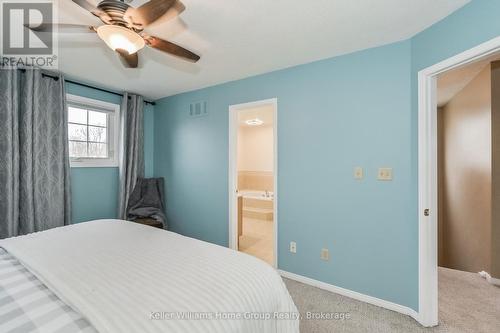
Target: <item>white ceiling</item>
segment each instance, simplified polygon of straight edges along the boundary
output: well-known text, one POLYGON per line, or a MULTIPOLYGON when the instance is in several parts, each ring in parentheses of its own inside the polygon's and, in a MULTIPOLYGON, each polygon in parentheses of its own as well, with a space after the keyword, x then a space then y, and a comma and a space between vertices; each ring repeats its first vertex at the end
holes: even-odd
MULTIPOLYGON (((182 0, 187 8, 178 19, 154 24, 146 30, 150 33, 177 43, 199 54, 202 58, 198 63, 192 64, 152 49, 141 50, 141 69, 124 69, 112 51, 103 44, 95 34, 59 35, 59 68, 70 78, 105 87, 139 93, 150 99, 154 99, 276 70, 407 39, 450 14, 471 0, 309 0, 182 0)), ((59 1, 59 23, 100 24, 98 20, 69 0, 59 1)), ((136 7, 146 0, 136 0, 130 3, 136 7)))
POLYGON ((437 83, 437 101, 438 107, 443 107, 458 93, 462 90, 478 75, 483 71, 487 65, 494 61, 500 60, 500 54, 495 54, 483 59, 446 72, 438 76, 437 83))

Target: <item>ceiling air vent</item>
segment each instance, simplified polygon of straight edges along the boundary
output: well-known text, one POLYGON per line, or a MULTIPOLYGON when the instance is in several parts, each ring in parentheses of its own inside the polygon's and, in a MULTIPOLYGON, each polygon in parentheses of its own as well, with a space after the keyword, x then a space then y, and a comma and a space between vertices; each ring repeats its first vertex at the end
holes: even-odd
POLYGON ((194 102, 190 104, 189 109, 189 116, 192 117, 200 117, 208 115, 207 101, 197 101, 199 102, 194 102))

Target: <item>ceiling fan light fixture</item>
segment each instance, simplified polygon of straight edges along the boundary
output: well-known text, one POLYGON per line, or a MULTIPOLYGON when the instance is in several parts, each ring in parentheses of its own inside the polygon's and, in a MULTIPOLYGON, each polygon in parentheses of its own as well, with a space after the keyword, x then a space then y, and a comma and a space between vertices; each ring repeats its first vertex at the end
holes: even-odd
POLYGON ((124 27, 113 25, 104 25, 97 28, 97 33, 100 38, 113 50, 120 49, 126 50, 130 54, 134 54, 145 46, 145 41, 140 35, 133 31, 124 27))

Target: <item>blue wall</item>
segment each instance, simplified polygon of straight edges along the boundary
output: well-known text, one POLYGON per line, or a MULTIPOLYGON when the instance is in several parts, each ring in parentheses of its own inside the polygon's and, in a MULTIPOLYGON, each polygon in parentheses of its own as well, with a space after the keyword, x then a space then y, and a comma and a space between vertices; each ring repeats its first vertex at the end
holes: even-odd
MULTIPOLYGON (((118 194, 119 172, 117 167, 111 167, 109 168, 71 168, 72 215, 72 222, 77 223, 96 219, 111 218, 117 218, 118 194)), ((146 176, 151 176, 153 172, 153 135, 154 107, 146 103, 144 116, 145 136, 145 162, 146 176)), ((121 97, 113 94, 92 89, 69 83, 66 83, 66 92, 72 94, 104 101, 117 104, 121 104, 121 97)))
POLYGON ((171 229, 177 232, 223 245, 228 244, 228 105, 278 97, 279 268, 405 305, 416 307, 417 241, 407 212, 412 208, 411 194, 408 190, 412 183, 410 162, 411 130, 410 42, 402 42, 209 88, 160 100, 157 105, 155 115, 155 175, 165 177, 166 183, 168 221, 171 229), (189 102, 208 100, 209 117, 188 118, 189 102), (394 168, 394 182, 381 182, 376 180, 377 167, 390 166, 394 168), (354 166, 365 167, 366 179, 360 182, 353 179, 354 166), (320 260, 321 247, 330 248, 331 260, 327 262, 320 260), (297 254, 291 254, 287 249, 291 240, 297 241, 297 254))
POLYGON ((278 97, 279 179, 279 268, 410 307, 418 311, 418 221, 417 74, 418 70, 500 35, 500 1, 474 0, 468 5, 408 41, 402 42, 178 95, 160 100, 155 110, 155 148, 154 175, 166 177, 167 211, 170 228, 177 232, 223 245, 228 243, 228 105, 278 97), (200 100, 208 101, 210 116, 201 118, 188 118, 188 103, 200 100), (376 169, 382 166, 394 167, 394 180, 390 182, 376 182, 376 169), (365 180, 358 182, 353 180, 354 166, 365 167, 365 180), (330 248, 331 260, 327 262, 319 260, 321 247, 330 248), (297 242, 297 255, 288 253, 288 243, 293 240, 297 242))

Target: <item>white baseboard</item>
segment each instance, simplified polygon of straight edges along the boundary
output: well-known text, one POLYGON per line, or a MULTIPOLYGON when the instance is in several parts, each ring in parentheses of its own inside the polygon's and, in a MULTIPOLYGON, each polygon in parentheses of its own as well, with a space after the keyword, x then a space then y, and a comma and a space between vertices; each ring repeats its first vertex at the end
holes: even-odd
POLYGON ((278 270, 279 274, 284 277, 293 280, 315 287, 338 294, 357 300, 377 306, 409 316, 413 318, 420 323, 418 312, 408 307, 388 301, 367 295, 347 289, 330 284, 310 278, 293 273, 281 270, 278 270))

